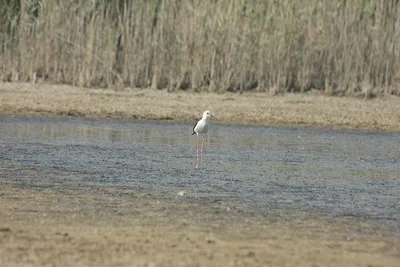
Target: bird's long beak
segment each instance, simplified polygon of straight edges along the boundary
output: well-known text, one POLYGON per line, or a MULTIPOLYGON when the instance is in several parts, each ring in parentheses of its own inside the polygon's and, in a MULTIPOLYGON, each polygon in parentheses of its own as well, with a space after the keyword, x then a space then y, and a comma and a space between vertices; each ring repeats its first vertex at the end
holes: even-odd
POLYGON ((212 115, 210 115, 212 118, 218 121, 219 120, 212 115))

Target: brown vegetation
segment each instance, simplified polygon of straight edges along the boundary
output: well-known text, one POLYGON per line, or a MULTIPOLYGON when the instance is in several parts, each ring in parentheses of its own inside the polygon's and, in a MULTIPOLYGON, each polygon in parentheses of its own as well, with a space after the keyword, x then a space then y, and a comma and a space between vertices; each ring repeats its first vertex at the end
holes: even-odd
POLYGON ((398 0, 381 1, 377 0, 349 1, 311 0, 251 1, 246 0, 194 1, 162 0, 140 1, 78 0, 74 1, 8 0, 0 3, 0 81, 43 81, 91 87, 105 87, 122 86, 146 88, 190 89, 198 91, 216 91, 220 92, 252 90, 280 92, 287 91, 306 91, 313 88, 329 93, 360 94, 369 97, 379 94, 400 94, 398 83, 400 78, 399 15, 400 4, 398 0))

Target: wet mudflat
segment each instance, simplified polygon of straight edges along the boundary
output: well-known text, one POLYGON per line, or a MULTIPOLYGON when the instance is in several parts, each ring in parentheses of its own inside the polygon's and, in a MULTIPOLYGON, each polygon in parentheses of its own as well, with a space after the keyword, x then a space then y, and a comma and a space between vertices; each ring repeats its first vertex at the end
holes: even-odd
MULTIPOLYGON (((171 216, 195 222, 199 228, 226 234, 227 238, 245 238, 267 235, 259 233, 265 225, 274 228, 275 234, 270 233, 268 238, 276 240, 283 236, 298 237, 330 232, 330 241, 348 236, 354 237, 385 242, 398 239, 400 235, 400 133, 391 133, 356 131, 342 131, 217 125, 213 124, 209 134, 203 168, 196 169, 196 138, 190 135, 192 125, 161 122, 137 122, 77 119, 46 119, 15 117, 0 117, 0 182, 4 188, 1 197, 5 206, 2 214, 12 215, 2 223, 24 226, 30 220, 55 228, 63 221, 64 228, 76 225, 85 230, 90 226, 107 227, 126 221, 142 219, 142 224, 156 224, 160 227, 172 227, 175 231, 192 223, 176 221, 171 216), (233 232, 235 228, 253 230, 246 234, 233 232), (70 219, 70 224, 65 225, 63 215, 70 219), (282 225, 291 229, 290 233, 281 229, 282 225), (21 198, 22 202, 13 203, 13 198, 21 198), (169 203, 160 208, 154 203, 169 203), (47 214, 45 221, 40 214, 47 214)), ((390 249, 375 249, 391 259, 399 250, 397 241, 390 249)), ((370 253, 372 245, 368 244, 363 252, 370 253)), ((306 264, 313 259, 303 259, 306 264)))

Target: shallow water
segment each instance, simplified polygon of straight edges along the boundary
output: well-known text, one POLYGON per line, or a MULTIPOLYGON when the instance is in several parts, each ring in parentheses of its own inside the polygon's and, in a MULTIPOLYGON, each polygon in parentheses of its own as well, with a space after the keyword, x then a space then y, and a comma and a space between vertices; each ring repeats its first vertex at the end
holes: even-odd
POLYGON ((308 216, 336 218, 351 218, 390 225, 397 236, 400 232, 400 133, 319 130, 303 129, 212 125, 209 134, 204 165, 202 169, 196 169, 196 136, 190 136, 192 125, 176 123, 156 122, 99 121, 81 119, 45 119, 14 117, 0 117, 0 181, 39 189, 66 185, 72 188, 111 187, 145 190, 155 193, 172 194, 185 191, 187 195, 201 197, 202 201, 209 199, 209 204, 221 207, 234 202, 237 208, 250 210, 271 216, 300 212, 306 212, 308 216))

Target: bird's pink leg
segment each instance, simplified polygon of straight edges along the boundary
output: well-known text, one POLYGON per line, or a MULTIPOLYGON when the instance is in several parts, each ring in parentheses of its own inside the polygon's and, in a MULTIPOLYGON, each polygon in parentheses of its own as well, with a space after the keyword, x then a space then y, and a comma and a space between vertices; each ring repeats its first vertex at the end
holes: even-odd
POLYGON ((205 137, 203 136, 202 140, 201 153, 201 165, 203 165, 203 154, 205 150, 204 147, 204 141, 205 137))
POLYGON ((196 168, 198 168, 199 164, 199 144, 198 135, 196 135, 196 141, 197 139, 196 146, 196 168))

